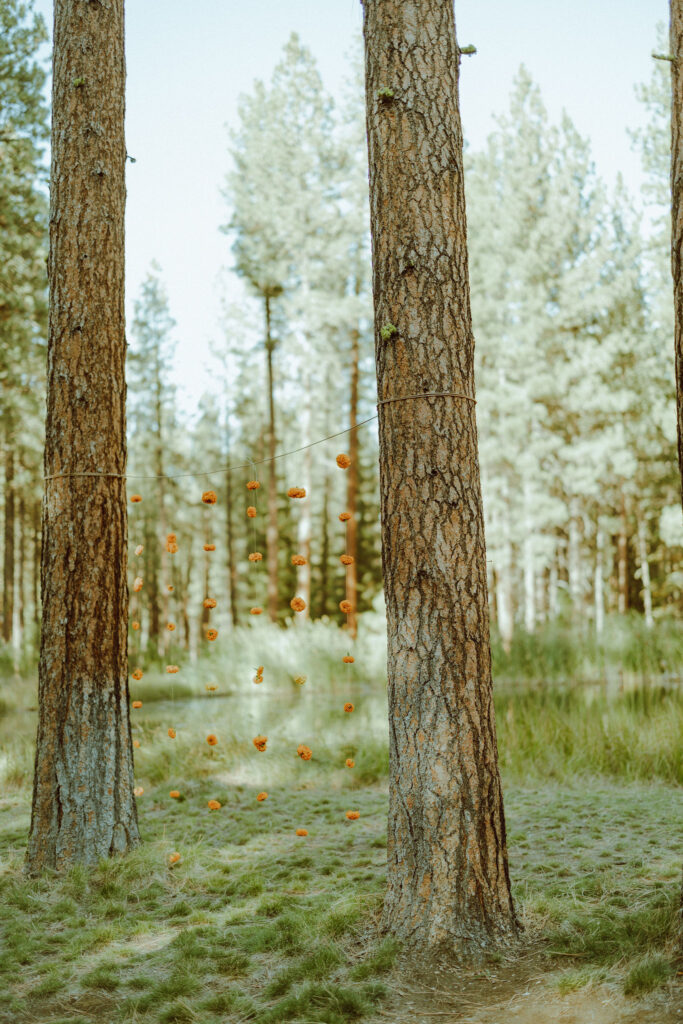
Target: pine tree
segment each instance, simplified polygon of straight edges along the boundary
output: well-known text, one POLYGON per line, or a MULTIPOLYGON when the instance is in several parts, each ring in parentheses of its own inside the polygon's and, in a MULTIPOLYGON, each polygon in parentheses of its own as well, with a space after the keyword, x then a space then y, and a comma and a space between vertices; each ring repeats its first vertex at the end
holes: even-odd
POLYGON ((375 0, 365 3, 366 99, 369 154, 377 376, 380 407, 380 483, 389 658, 390 790, 387 893, 383 920, 385 928, 424 947, 468 948, 513 935, 517 926, 511 897, 492 699, 485 547, 474 410, 473 345, 470 316, 461 131, 458 103, 459 58, 451 0, 375 0), (400 401, 402 397, 435 392, 470 396, 400 401))
POLYGON ((78 861, 90 864, 135 846, 139 840, 133 786, 133 763, 128 704, 127 657, 127 552, 125 398, 124 229, 125 187, 123 0, 113 0, 105 5, 56 0, 54 25, 52 157, 50 203, 50 305, 42 574, 43 615, 39 677, 39 718, 27 870, 34 874, 45 868, 64 870, 78 861))

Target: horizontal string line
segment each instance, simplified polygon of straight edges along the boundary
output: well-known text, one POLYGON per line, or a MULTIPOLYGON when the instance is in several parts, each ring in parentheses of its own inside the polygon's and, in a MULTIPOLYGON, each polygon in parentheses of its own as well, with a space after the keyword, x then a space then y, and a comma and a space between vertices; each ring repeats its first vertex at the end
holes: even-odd
POLYGON ((394 398, 390 398, 378 401, 377 406, 390 403, 415 399, 437 397, 452 397, 464 399, 476 405, 476 399, 464 394, 449 392, 441 393, 425 393, 413 395, 398 396, 394 398))

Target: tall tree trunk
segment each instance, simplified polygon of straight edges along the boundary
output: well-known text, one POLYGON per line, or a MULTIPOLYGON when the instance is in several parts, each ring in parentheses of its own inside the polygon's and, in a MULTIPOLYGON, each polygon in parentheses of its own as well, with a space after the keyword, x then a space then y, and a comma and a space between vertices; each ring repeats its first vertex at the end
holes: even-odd
POLYGON ((40 530, 41 510, 40 504, 37 501, 33 506, 33 534, 32 557, 32 591, 33 617, 35 626, 39 628, 40 622, 40 606, 39 589, 41 554, 41 534, 40 530))
MULTIPOLYGON (((297 529, 297 552, 307 560, 305 565, 297 567, 296 574, 297 579, 296 592, 307 603, 304 612, 295 614, 295 623, 303 624, 310 616, 311 588, 311 544, 312 522, 311 492, 312 488, 312 450, 309 446, 304 453, 302 485, 306 491, 306 498, 297 502, 299 517, 297 529)), ((311 425, 312 415, 310 378, 307 378, 304 384, 306 396, 305 424, 303 434, 304 444, 311 445, 311 425)))
POLYGON ((604 628, 604 589, 603 584, 604 562, 604 533, 598 517, 596 532, 596 555, 594 581, 595 628, 598 638, 602 635, 604 628))
MULTIPOLYGON (((347 616, 347 626, 350 637, 355 639, 357 632, 357 617, 358 589, 357 580, 358 534, 356 521, 358 484, 359 473, 358 468, 359 447, 357 426, 358 418, 359 367, 359 353, 360 331, 356 326, 351 333, 351 367, 350 380, 349 451, 351 463, 347 471, 347 481, 346 510, 351 513, 351 519, 347 522, 346 539, 346 552, 353 558, 353 562, 347 567, 346 583, 347 587, 347 599, 351 602, 352 610, 347 616)), ((359 291, 359 281, 357 277, 356 295, 359 291)))
POLYGON ((51 187, 50 192, 49 318, 42 571, 42 627, 39 674, 39 718, 27 870, 65 869, 76 862, 95 864, 102 858, 126 851, 139 843, 135 800, 127 670, 127 544, 125 391, 124 248, 125 171, 124 110, 125 69, 123 0, 95 3, 54 0, 51 187))
POLYGON ((267 589, 267 605, 269 618, 273 622, 277 622, 278 602, 278 536, 276 454, 275 412, 274 399, 273 356, 274 343, 271 332, 271 318, 270 299, 266 294, 265 301, 267 372, 268 404, 269 427, 268 434, 268 517, 266 533, 267 571, 268 576, 267 589))
POLYGON ((571 606, 572 621, 576 623, 580 620, 582 591, 581 584, 580 532, 578 502, 576 497, 571 497, 569 504, 568 547, 568 583, 571 606))
POLYGON ((618 586, 618 612, 621 616, 627 613, 629 606, 628 549, 628 533, 626 499, 623 490, 621 496, 619 523, 619 529, 617 541, 617 564, 618 586))
POLYGON ((548 576, 548 611, 550 619, 556 618, 559 612, 559 584, 558 555, 557 550, 553 554, 548 576))
POLYGON ((639 512, 637 519, 638 555, 642 586, 642 594, 644 609, 645 621, 647 628, 652 628, 654 624, 652 606, 652 598, 651 581, 647 545, 647 527, 643 515, 639 512))
POLYGON ((671 251, 675 317, 674 332, 675 370, 677 405, 678 460, 681 479, 681 497, 683 505, 683 0, 670 0, 670 54, 674 59, 671 63, 672 91, 672 131, 671 154, 672 228, 671 251))
MULTIPOLYGON (((226 472, 226 542, 228 581, 228 589, 230 601, 230 614, 233 627, 237 627, 239 620, 239 615, 237 591, 237 567, 234 538, 233 511, 233 493, 231 472, 226 472)), ((226 412, 226 468, 229 467, 231 454, 231 445, 229 429, 229 413, 226 412)))
POLYGON ((15 473, 13 440, 11 436, 7 436, 5 452, 5 490, 3 569, 3 611, 2 632, 3 640, 9 644, 12 638, 14 615, 15 569, 15 490, 14 479, 15 473))
POLYGON ((183 643, 185 650, 190 650, 191 640, 189 608, 189 600, 191 579, 193 564, 193 556, 192 545, 190 542, 186 563, 186 570, 184 579, 182 585, 181 608, 181 618, 183 629, 183 643))
POLYGON ((22 492, 19 499, 18 532, 18 568, 16 580, 15 638, 15 645, 18 651, 22 650, 25 624, 25 597, 26 552, 27 540, 26 511, 25 499, 22 492))
POLYGON ((523 558, 525 609, 525 628, 528 633, 532 633, 535 629, 536 619, 535 594, 534 551, 534 534, 531 510, 531 496, 529 486, 525 483, 524 493, 525 513, 525 532, 523 546, 523 558))
POLYGON ((382 402, 427 392, 451 392, 474 396, 473 345, 470 313, 461 128, 458 104, 459 59, 452 0, 365 0, 364 21, 377 378, 380 407, 380 480, 384 585, 387 609, 390 737, 390 798, 388 844, 388 884, 382 926, 422 950, 426 947, 476 948, 513 935, 518 928, 511 896, 493 708, 484 532, 474 402, 454 397, 382 402))
POLYGON ((329 608, 329 585, 330 579, 329 568, 330 546, 329 518, 330 512, 329 503, 331 483, 330 474, 326 465, 323 480, 322 530, 320 565, 320 616, 327 616, 329 608))

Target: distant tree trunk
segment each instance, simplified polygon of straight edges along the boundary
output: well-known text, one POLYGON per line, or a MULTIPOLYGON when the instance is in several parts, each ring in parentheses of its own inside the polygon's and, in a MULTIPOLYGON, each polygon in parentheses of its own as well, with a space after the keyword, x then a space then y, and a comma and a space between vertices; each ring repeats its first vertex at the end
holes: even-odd
POLYGON ((168 647, 169 633, 166 627, 169 620, 169 570, 167 544, 168 526, 166 512, 164 466, 164 446, 161 369, 157 361, 156 370, 155 395, 156 435, 155 472, 157 476, 158 498, 158 526, 154 533, 157 548, 160 553, 161 570, 160 574, 161 606, 161 626, 157 640, 158 653, 163 658, 168 647))
POLYGON ((524 588, 525 600, 525 628, 528 633, 534 632, 536 621, 534 559, 534 535, 531 511, 531 496, 529 488, 525 484, 525 531, 523 547, 524 588))
POLYGON ((327 616, 329 609, 329 562, 330 550, 329 517, 330 513, 329 502, 331 482, 329 471, 326 466, 323 479, 322 533, 320 571, 320 616, 327 616))
POLYGON ((267 607, 270 620, 276 623, 278 608, 278 534, 276 454, 275 410, 274 399, 273 358, 274 343, 271 332, 271 319, 270 298, 266 295, 265 299, 267 376, 269 427, 268 432, 268 498, 267 502, 268 514, 266 534, 267 568, 268 579, 267 588, 267 607))
POLYGON ((576 624, 580 620, 582 589, 581 585, 580 524, 577 497, 571 497, 569 504, 568 547, 568 581, 572 620, 576 624))
POLYGON ((681 496, 683 504, 683 0, 670 0, 670 54, 674 59, 671 63, 672 95, 671 189, 672 193, 672 231, 671 248, 675 319, 675 329, 674 338, 677 409, 678 459, 681 478, 681 496))
MULTIPOLYGON (((358 416, 359 368, 360 331, 356 326, 351 333, 351 369, 350 378, 349 453, 351 463, 347 471, 347 511, 351 513, 351 519, 347 522, 346 541, 346 551, 354 560, 347 568, 347 599, 352 603, 352 610, 347 616, 347 626, 350 636, 355 639, 357 632, 357 611, 358 599, 357 566, 358 549, 356 516, 357 510, 359 444, 357 426, 358 416)), ((357 282, 356 295, 359 290, 357 282)))
POLYGON ((548 577, 548 610, 550 619, 556 618, 559 612, 559 600, 558 596, 559 590, 559 574, 557 560, 558 554, 555 550, 550 567, 548 577))
POLYGON ((25 625, 25 606, 26 602, 25 585, 27 533, 26 514, 26 506, 24 497, 22 492, 19 499, 18 534, 19 534, 18 547, 19 558, 16 585, 16 624, 15 629, 17 650, 21 650, 23 643, 23 637, 25 625))
POLYGON ((625 496, 622 490, 619 519, 619 529, 617 541, 617 565, 618 587, 618 612, 621 616, 627 613, 629 606, 628 553, 627 513, 625 496))
POLYGON ((390 737, 390 797, 388 847, 388 887, 383 916, 383 928, 410 941, 412 948, 477 948, 516 934, 517 926, 510 890, 501 785, 498 768, 492 692, 485 548, 474 404, 459 397, 381 402, 426 392, 474 393, 461 129, 458 105, 458 56, 452 0, 365 0, 364 19, 377 376, 380 405, 380 481, 384 579, 387 612, 390 737))
MULTIPOLYGON (((212 596, 210 590, 210 565, 211 553, 204 551, 203 574, 203 588, 204 598, 212 596)), ((204 544, 208 544, 211 540, 209 524, 209 506, 203 505, 204 544)), ((200 619, 202 630, 209 625, 210 619, 210 610, 202 604, 202 609, 200 619)))
MULTIPOLYGON (((231 472, 226 472, 226 542, 228 581, 228 589, 230 600, 230 614, 233 627, 237 627, 239 620, 239 614, 237 592, 237 568, 234 539, 233 514, 233 493, 231 472)), ((231 442, 229 430, 229 414, 226 412, 226 468, 229 467, 231 454, 231 442)))
POLYGON ((596 529, 596 555, 594 581, 595 628, 598 638, 602 635, 604 628, 604 591, 603 584, 604 562, 604 533, 599 518, 596 529))
POLYGON ((642 585, 642 596, 644 608, 645 621, 647 628, 652 628, 654 624, 652 606, 652 598, 651 581, 648 557, 647 542, 647 527, 644 517, 639 513, 637 519, 637 532, 639 565, 642 585))
POLYGON ((46 493, 43 507, 42 624, 39 676, 39 718, 27 870, 33 874, 45 868, 63 870, 78 862, 94 865, 102 858, 126 851, 139 843, 128 705, 127 652, 127 557, 124 272, 125 145, 124 136, 124 31, 123 0, 97 4, 55 0, 54 14, 49 292, 50 296, 45 457, 46 493))
MULTIPOLYGON (((296 573, 297 580, 296 593, 306 601, 306 607, 304 611, 295 615, 295 623, 303 624, 310 616, 311 588, 311 543, 312 521, 311 496, 312 484, 312 454, 310 446, 304 453, 302 485, 306 491, 306 498, 295 502, 299 509, 299 518, 297 532, 297 552, 306 559, 306 564, 298 567, 296 573)), ((304 384, 306 396, 305 423, 303 434, 304 444, 311 445, 311 419, 312 415, 310 378, 307 378, 304 384)))
POLYGON ((508 509, 506 501, 500 523, 501 535, 501 554, 496 569, 496 604, 498 615, 498 627, 503 648, 506 653, 510 653, 514 632, 514 617, 512 587, 512 547, 508 509))
POLYGON ((14 479, 15 473, 13 440, 12 436, 7 436, 5 451, 5 482, 4 533, 3 566, 3 640, 9 644, 12 638, 14 615, 15 567, 15 490, 14 479))
POLYGON ((160 651, 161 615, 159 573, 159 541, 156 523, 148 512, 144 519, 145 529, 145 552, 146 556, 145 589, 149 611, 149 625, 147 642, 154 645, 156 652, 160 651))
POLYGON ((183 629, 183 641, 185 650, 189 650, 191 641, 189 607, 189 600, 193 562, 193 555, 192 546, 190 543, 186 563, 186 570, 184 579, 182 583, 181 610, 181 618, 183 629))

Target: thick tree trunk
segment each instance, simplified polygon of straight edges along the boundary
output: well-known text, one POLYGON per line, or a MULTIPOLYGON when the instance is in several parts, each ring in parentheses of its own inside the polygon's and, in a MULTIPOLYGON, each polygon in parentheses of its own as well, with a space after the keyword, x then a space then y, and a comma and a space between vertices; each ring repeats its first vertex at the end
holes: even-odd
POLYGON ((76 862, 94 864, 103 857, 127 851, 139 842, 133 786, 133 763, 128 704, 127 655, 127 546, 125 393, 124 248, 125 167, 124 114, 125 73, 123 0, 95 3, 54 0, 52 158, 50 199, 49 320, 42 571, 42 627, 39 676, 39 716, 31 823, 26 870, 65 869, 76 862))
POLYGON ((2 634, 3 640, 9 644, 12 639, 14 616, 15 574, 15 490, 14 478, 15 474, 13 439, 9 436, 6 440, 5 457, 5 479, 4 532, 3 563, 3 601, 2 634))
POLYGON ((352 639, 357 636, 357 607, 358 599, 357 566, 358 549, 356 516, 357 510, 359 444, 357 427, 358 417, 359 367, 359 352, 360 332, 358 328, 354 328, 351 334, 350 410, 349 421, 349 454, 351 463, 347 471, 347 485, 346 510, 351 513, 351 519, 347 522, 346 537, 346 551, 354 560, 347 568, 346 582, 347 592, 347 599, 351 602, 352 610, 347 616, 347 629, 352 639))
POLYGON ((278 534, 276 456, 275 410, 274 399, 273 357, 274 344, 271 332, 270 298, 265 296, 267 373, 269 429, 268 434, 268 498, 267 502, 268 516, 266 534, 267 580, 267 609, 271 622, 277 622, 278 602, 278 534))
POLYGON ((383 916, 383 928, 410 940, 412 949, 473 949, 516 934, 517 925, 510 891, 502 794, 498 767, 492 691, 484 530, 473 401, 455 397, 392 401, 426 392, 474 394, 461 130, 458 103, 459 52, 456 41, 452 0, 365 0, 364 13, 377 380, 380 405, 380 479, 384 582, 387 610, 390 738, 390 800, 388 842, 388 887, 383 916))
POLYGON ((675 319, 674 338, 677 409, 678 457, 681 480, 681 496, 683 504, 683 0, 671 0, 670 11, 670 54, 674 59, 671 63, 672 89, 672 134, 671 151, 672 231, 671 248, 675 319))

